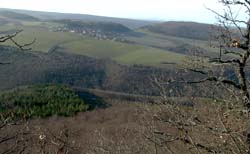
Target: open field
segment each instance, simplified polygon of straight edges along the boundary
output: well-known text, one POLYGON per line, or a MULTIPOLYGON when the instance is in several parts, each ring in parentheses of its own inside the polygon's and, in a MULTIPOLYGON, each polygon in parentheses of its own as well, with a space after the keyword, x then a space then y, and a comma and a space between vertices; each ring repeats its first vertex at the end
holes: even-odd
POLYGON ((117 61, 118 62, 124 64, 137 64, 154 65, 159 64, 162 62, 180 62, 180 60, 184 58, 184 55, 179 54, 155 48, 140 45, 128 44, 121 43, 110 41, 100 41, 86 38, 79 41, 76 41, 68 43, 62 45, 67 51, 71 51, 73 53, 99 58, 110 58, 117 61))
MULTIPOLYGON (((215 56, 218 52, 218 48, 212 46, 216 43, 207 41, 166 35, 157 33, 154 33, 142 28, 136 30, 134 31, 141 35, 137 36, 122 36, 127 40, 134 42, 135 43, 125 43, 109 40, 98 40, 93 37, 77 34, 79 33, 63 32, 53 32, 53 27, 62 26, 62 23, 43 21, 29 21, 11 20, 11 22, 6 25, 0 25, 0 31, 5 31, 17 29, 23 29, 24 31, 14 39, 17 41, 24 44, 30 42, 35 38, 37 39, 36 43, 32 45, 32 50, 37 51, 48 52, 56 46, 58 47, 62 47, 61 50, 79 55, 84 55, 97 58, 103 58, 115 60, 119 63, 129 65, 138 64, 154 66, 162 66, 161 63, 180 63, 186 56, 191 54, 194 50, 205 52, 205 56, 215 56), (16 26, 17 23, 21 25, 16 26)), ((14 45, 10 42, 6 42, 5 45, 14 45)))
POLYGON ((86 37, 83 38, 83 39, 76 41, 63 44, 61 46, 65 48, 68 51, 77 54, 85 55, 93 57, 102 58, 114 58, 133 52, 141 48, 141 47, 137 45, 133 45, 116 42, 107 40, 97 40, 92 38, 86 37))
MULTIPOLYGON (((2 31, 6 31, 16 29, 23 29, 23 32, 18 36, 14 39, 17 41, 24 44, 30 42, 36 37, 36 43, 32 45, 32 49, 35 51, 47 52, 56 45, 64 48, 65 51, 81 55, 86 55, 91 57, 100 58, 107 58, 112 59, 120 63, 125 64, 137 64, 152 65, 156 66, 163 62, 174 62, 178 63, 186 56, 184 55, 172 52, 162 49, 154 48, 149 45, 145 44, 130 44, 117 42, 109 40, 97 40, 93 38, 87 36, 83 36, 75 33, 65 32, 54 32, 50 31, 51 26, 52 27, 57 25, 53 23, 31 22, 23 22, 24 26, 15 27, 10 25, 6 26, 1 26, 0 29, 2 31)), ((14 45, 10 42, 6 42, 5 45, 14 45)), ((160 41, 158 40, 154 40, 164 44, 164 40, 160 41)), ((151 37, 147 39, 153 39, 151 37)))
POLYGON ((147 48, 142 48, 133 52, 129 53, 125 55, 118 57, 114 58, 119 62, 127 64, 137 64, 152 65, 156 66, 162 63, 178 63, 185 58, 185 55, 180 54, 154 48, 146 47, 147 48))

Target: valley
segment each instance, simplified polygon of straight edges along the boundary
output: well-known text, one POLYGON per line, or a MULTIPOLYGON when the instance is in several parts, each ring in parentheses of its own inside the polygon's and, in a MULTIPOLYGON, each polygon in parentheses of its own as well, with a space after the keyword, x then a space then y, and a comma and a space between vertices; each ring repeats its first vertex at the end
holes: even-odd
MULTIPOLYGON (((130 29, 118 24, 101 22, 92 22, 86 23, 78 21, 57 20, 47 21, 12 21, 17 19, 11 19, 7 25, 0 26, 2 32, 16 29, 20 29, 24 30, 22 34, 17 37, 16 40, 22 43, 28 42, 34 38, 38 39, 32 47, 34 51, 48 52, 56 46, 63 48, 66 52, 98 58, 109 58, 118 62, 118 63, 131 65, 136 64, 155 66, 159 66, 163 63, 178 63, 186 57, 185 53, 189 52, 193 47, 201 52, 207 51, 205 53, 211 52, 212 55, 215 49, 209 49, 209 41, 205 41, 197 39, 187 39, 180 36, 179 37, 168 35, 153 33, 143 28, 130 29), (15 22, 20 24, 20 26, 15 25, 15 22)), ((10 45, 7 41, 5 44, 10 45)))
MULTIPOLYGON (((242 94, 248 95, 247 90, 250 70, 247 64, 247 59, 250 54, 241 54, 245 44, 241 44, 235 39, 229 39, 230 44, 222 47, 223 40, 216 40, 214 36, 218 34, 219 26, 215 25, 185 21, 156 21, 119 18, 79 14, 34 11, 0 8, 0 154, 7 154, 141 154, 180 154, 184 153, 197 154, 223 153, 234 154, 249 154, 250 129, 249 112, 246 108, 247 102, 241 103, 242 94), (235 58, 246 58, 239 61, 235 58), (240 78, 242 74, 247 78, 240 78)), ((228 33, 236 29, 226 29, 228 33)), ((233 31, 233 37, 239 35, 233 31)))

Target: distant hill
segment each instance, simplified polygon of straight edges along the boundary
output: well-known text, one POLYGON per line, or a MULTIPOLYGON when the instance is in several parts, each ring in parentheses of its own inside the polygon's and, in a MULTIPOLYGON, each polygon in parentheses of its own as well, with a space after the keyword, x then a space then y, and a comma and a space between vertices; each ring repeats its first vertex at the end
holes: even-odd
POLYGON ((0 8, 0 16, 1 16, 8 19, 24 20, 25 21, 39 21, 39 19, 29 15, 21 13, 13 12, 15 11, 1 10, 0 8))
POLYGON ((132 32, 132 30, 123 25, 118 23, 106 22, 83 22, 79 21, 65 20, 58 20, 60 21, 56 21, 60 23, 66 24, 68 28, 77 29, 89 29, 103 32, 108 33, 127 33, 132 32))
POLYGON ((212 30, 212 25, 208 24, 197 23, 193 22, 178 22, 173 21, 169 22, 166 22, 158 24, 142 27, 142 29, 147 30, 151 32, 172 36, 185 38, 203 40, 209 40, 211 36, 212 30))
POLYGON ((0 9, 1 10, 6 10, 14 12, 23 14, 35 16, 33 17, 38 18, 41 20, 61 20, 65 19, 78 20, 91 22, 109 22, 118 23, 126 26, 133 29, 148 25, 150 25, 159 22, 153 21, 149 21, 139 20, 129 19, 119 18, 107 17, 90 15, 82 14, 78 14, 60 13, 49 12, 33 11, 23 10, 5 9, 0 9))

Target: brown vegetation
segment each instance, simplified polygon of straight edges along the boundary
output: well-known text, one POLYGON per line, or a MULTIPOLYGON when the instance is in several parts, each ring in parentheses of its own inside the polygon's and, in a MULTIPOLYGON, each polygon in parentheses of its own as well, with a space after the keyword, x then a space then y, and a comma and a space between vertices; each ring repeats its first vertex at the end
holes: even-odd
POLYGON ((79 153, 83 154, 92 153, 96 153, 100 154, 105 153, 132 153, 130 154, 139 153, 150 154, 155 153, 159 154, 164 153, 215 153, 240 153, 247 154, 249 151, 249 121, 247 115, 243 113, 228 109, 227 106, 222 105, 217 102, 212 103, 211 100, 197 99, 185 99, 177 101, 177 100, 168 101, 169 104, 145 104, 133 102, 126 102, 119 100, 105 100, 113 105, 112 107, 104 109, 99 109, 89 112, 81 113, 74 117, 65 118, 61 117, 53 117, 46 119, 34 119, 27 122, 23 122, 14 124, 9 124, 1 128, 0 135, 1 141, 11 138, 6 142, 0 144, 1 154, 8 148, 15 150, 14 153, 24 150, 22 153, 30 153, 35 154, 42 150, 46 153, 55 153, 61 150, 65 153, 79 153), (187 105, 187 102, 192 102, 193 106, 187 105))

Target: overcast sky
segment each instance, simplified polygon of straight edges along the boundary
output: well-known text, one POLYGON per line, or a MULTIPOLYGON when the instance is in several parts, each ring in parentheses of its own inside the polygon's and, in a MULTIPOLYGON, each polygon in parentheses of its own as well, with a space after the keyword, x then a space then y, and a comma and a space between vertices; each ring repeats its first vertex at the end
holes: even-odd
POLYGON ((22 9, 44 11, 74 13, 97 15, 116 17, 131 18, 139 19, 162 20, 172 20, 193 21, 211 23, 215 22, 214 18, 215 16, 204 7, 204 5, 210 8, 218 9, 218 5, 217 0, 0 0, 0 8, 7 8, 22 9))

